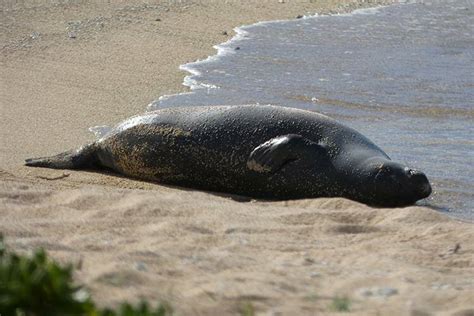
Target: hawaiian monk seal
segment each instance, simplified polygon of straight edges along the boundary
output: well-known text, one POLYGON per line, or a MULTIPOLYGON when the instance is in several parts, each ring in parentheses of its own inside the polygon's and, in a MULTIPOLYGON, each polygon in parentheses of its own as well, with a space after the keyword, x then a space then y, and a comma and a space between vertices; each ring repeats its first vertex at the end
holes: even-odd
POLYGON ((28 159, 26 165, 31 166, 64 169, 78 169, 90 167, 105 167, 130 177, 181 186, 269 199, 284 199, 322 197, 344 197, 377 206, 401 206, 411 204, 430 195, 431 187, 427 178, 423 173, 392 161, 380 148, 358 132, 326 116, 309 111, 275 106, 247 105, 239 106, 184 107, 162 109, 131 118, 118 125, 98 140, 77 150, 69 151, 52 157, 28 159))

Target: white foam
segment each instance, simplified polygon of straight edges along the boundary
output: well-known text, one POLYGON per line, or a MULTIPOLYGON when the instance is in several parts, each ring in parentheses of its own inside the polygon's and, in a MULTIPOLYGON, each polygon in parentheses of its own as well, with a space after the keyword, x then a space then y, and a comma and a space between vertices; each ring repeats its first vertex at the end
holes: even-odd
POLYGON ((247 37, 249 33, 244 29, 250 26, 243 26, 234 28, 236 35, 227 41, 212 47, 218 51, 215 55, 211 55, 204 59, 181 65, 179 69, 189 72, 191 74, 184 78, 183 85, 188 87, 192 90, 207 88, 208 89, 215 89, 219 87, 217 85, 201 83, 194 79, 193 77, 197 77, 201 75, 201 72, 196 69, 195 66, 200 65, 211 62, 217 60, 221 57, 228 55, 234 54, 236 53, 235 49, 232 49, 231 46, 234 42, 243 41, 247 37))
POLYGON ((96 138, 99 139, 103 137, 108 134, 111 130, 111 127, 107 126, 103 125, 105 126, 94 126, 89 128, 89 131, 93 133, 96 138))
POLYGON ((185 92, 176 94, 164 95, 160 96, 158 99, 153 101, 147 105, 146 110, 147 111, 153 111, 158 109, 161 107, 161 103, 164 101, 168 100, 168 99, 177 95, 182 95, 191 94, 194 92, 190 91, 192 92, 185 92))

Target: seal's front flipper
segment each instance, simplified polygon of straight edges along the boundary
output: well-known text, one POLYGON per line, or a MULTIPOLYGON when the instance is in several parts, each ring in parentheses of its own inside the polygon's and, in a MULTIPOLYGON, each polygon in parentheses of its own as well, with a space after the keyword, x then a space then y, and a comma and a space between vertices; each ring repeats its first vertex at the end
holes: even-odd
POLYGON ((25 159, 25 166, 40 167, 56 169, 80 169, 92 166, 96 163, 95 145, 94 143, 89 145, 84 146, 77 150, 73 150, 61 153, 57 155, 48 157, 35 158, 25 159))
POLYGON ((251 170, 258 172, 265 172, 272 173, 278 171, 285 165, 291 162, 299 159, 306 155, 327 153, 324 145, 318 144, 299 135, 293 134, 289 134, 287 135, 279 136, 271 139, 255 148, 251 153, 247 161, 247 167, 251 170))

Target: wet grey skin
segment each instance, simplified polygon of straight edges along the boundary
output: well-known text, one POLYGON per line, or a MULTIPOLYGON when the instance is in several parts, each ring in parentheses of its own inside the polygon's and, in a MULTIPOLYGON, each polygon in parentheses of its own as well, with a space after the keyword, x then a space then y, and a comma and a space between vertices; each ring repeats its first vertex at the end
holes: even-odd
POLYGON ((409 205, 430 195, 431 187, 427 178, 423 173, 392 161, 380 148, 358 132, 324 115, 304 110, 274 106, 249 105, 245 106, 179 107, 159 110, 131 118, 118 125, 97 141, 81 148, 50 157, 27 159, 25 164, 29 166, 63 169, 107 168, 129 177, 173 185, 209 191, 222 192, 264 199, 287 199, 325 197, 343 197, 377 206, 400 206, 409 205))

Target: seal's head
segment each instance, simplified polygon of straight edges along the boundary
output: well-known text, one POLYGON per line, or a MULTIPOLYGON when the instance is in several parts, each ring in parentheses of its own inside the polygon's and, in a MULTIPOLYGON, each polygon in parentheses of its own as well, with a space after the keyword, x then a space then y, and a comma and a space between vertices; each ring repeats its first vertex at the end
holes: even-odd
POLYGON ((421 199, 428 197, 432 191, 430 183, 425 174, 420 171, 416 170, 390 160, 384 160, 386 161, 370 164, 370 172, 374 185, 373 192, 373 196, 375 203, 381 206, 402 206, 412 204, 421 199))

